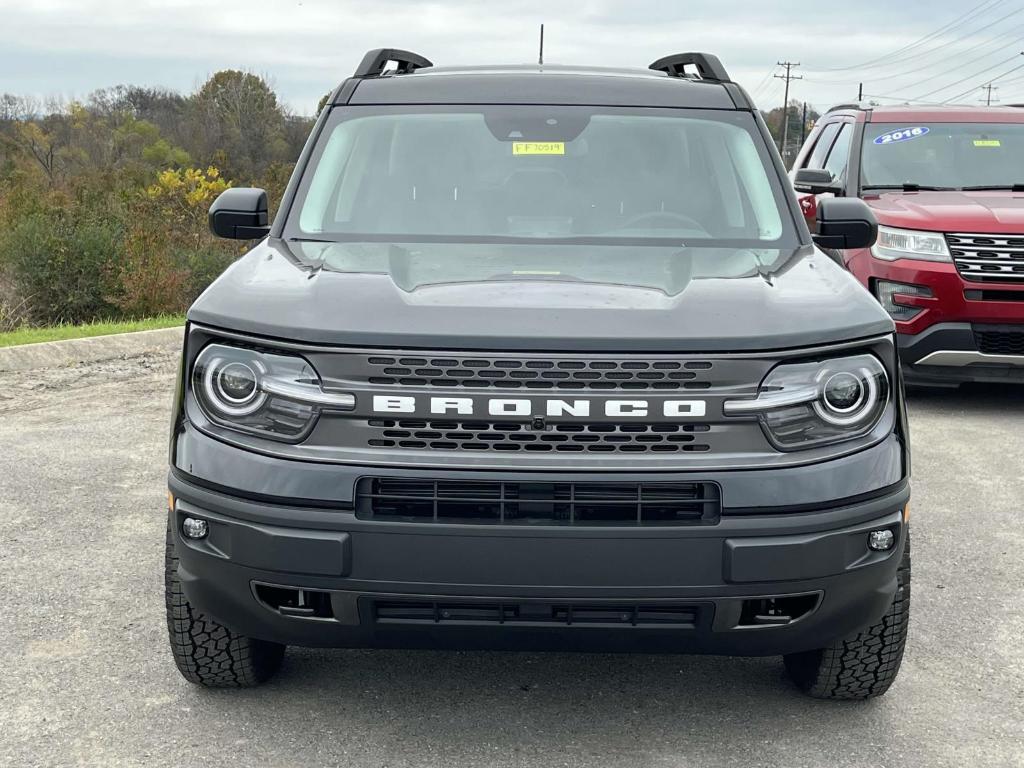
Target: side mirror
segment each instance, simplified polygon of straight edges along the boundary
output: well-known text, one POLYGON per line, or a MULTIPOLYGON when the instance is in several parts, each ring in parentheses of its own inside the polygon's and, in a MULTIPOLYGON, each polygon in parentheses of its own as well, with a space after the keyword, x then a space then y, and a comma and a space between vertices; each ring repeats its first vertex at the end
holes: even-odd
POLYGON ((840 182, 834 178, 829 171, 822 169, 803 168, 796 171, 793 182, 794 187, 797 191, 811 194, 842 193, 842 188, 840 182))
POLYGON ((252 188, 229 188, 220 194, 209 209, 209 227, 214 234, 222 238, 246 240, 261 239, 269 233, 268 197, 264 189, 252 188))
POLYGON ((844 250, 870 247, 875 244, 878 234, 878 223, 872 212, 865 202, 858 198, 829 198, 818 201, 817 214, 818 232, 812 236, 815 243, 822 248, 844 250))

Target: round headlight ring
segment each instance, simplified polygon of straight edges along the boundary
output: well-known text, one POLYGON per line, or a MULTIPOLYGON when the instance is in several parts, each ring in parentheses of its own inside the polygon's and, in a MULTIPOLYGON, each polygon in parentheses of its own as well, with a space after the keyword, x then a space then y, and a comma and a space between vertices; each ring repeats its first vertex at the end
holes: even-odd
POLYGON ((822 399, 826 408, 833 413, 841 416, 856 412, 861 406, 867 394, 867 388, 861 378, 849 371, 839 371, 828 377, 822 387, 822 399), (849 405, 837 404, 836 399, 845 397, 847 395, 842 391, 843 387, 856 393, 849 405))
POLYGON ((880 398, 880 390, 876 376, 867 368, 860 368, 855 371, 830 371, 823 374, 819 397, 813 404, 816 414, 824 421, 835 426, 846 427, 858 425, 873 414, 880 398), (844 408, 837 407, 827 399, 827 391, 830 383, 834 382, 838 377, 853 377, 859 382, 861 391, 857 401, 851 406, 844 408))
POLYGON ((226 364, 216 373, 215 386, 219 398, 236 406, 243 406, 251 402, 259 394, 259 385, 258 376, 251 366, 241 361, 234 361, 226 364), (234 392, 228 390, 234 388, 234 392))
POLYGON ((258 359, 253 358, 245 362, 218 356, 213 359, 206 365, 203 377, 203 386, 205 398, 213 408, 225 415, 236 417, 247 416, 259 410, 267 400, 267 395, 260 390, 260 379, 267 371, 258 359), (252 391, 244 397, 235 397, 225 390, 223 379, 226 375, 251 376, 253 384, 252 391))

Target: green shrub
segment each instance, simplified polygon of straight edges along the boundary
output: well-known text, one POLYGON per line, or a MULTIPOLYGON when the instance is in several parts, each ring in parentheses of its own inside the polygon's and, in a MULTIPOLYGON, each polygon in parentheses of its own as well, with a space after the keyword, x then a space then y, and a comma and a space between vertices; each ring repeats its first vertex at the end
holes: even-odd
POLYGON ((116 307, 106 298, 111 294, 113 269, 123 254, 123 226, 112 210, 84 210, 74 202, 63 208, 51 203, 9 218, 0 233, 0 250, 4 255, 6 266, 20 294, 31 298, 31 320, 40 323, 72 323, 116 315, 116 307))

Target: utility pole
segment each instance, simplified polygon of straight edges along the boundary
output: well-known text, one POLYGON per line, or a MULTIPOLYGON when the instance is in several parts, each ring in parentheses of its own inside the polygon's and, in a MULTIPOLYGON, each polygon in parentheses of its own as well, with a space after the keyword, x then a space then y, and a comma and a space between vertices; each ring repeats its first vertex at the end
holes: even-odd
POLYGON ((863 100, 863 83, 860 83, 859 86, 858 91, 858 95, 857 100, 858 104, 862 102, 863 100))
POLYGON ((544 60, 543 61, 544 52, 544 24, 540 24, 540 34, 539 57, 539 65, 543 66, 544 60))
POLYGON ((982 90, 986 91, 986 99, 985 97, 986 106, 991 106, 993 99, 993 91, 999 90, 998 86, 994 86, 991 82, 987 85, 982 87, 982 90))
POLYGON ((775 75, 774 77, 785 81, 784 101, 783 110, 783 127, 781 141, 780 151, 784 156, 788 140, 789 118, 789 111, 788 102, 790 83, 793 80, 803 79, 802 76, 797 76, 792 74, 792 69, 800 66, 800 62, 794 62, 787 61, 783 62, 777 62, 778 66, 785 67, 785 75, 775 75))
POLYGON ((801 123, 801 130, 800 145, 802 146, 804 142, 806 137, 807 117, 807 102, 803 102, 803 107, 801 123))

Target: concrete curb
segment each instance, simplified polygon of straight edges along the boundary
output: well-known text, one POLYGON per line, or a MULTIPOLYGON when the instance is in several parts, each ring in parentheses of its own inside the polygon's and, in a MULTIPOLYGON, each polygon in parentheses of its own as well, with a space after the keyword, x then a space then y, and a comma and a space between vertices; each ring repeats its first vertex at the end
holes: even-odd
POLYGON ((183 341, 184 327, 169 328, 31 344, 0 348, 0 372, 17 371, 59 367, 136 356, 149 352, 165 352, 181 349, 183 341))

